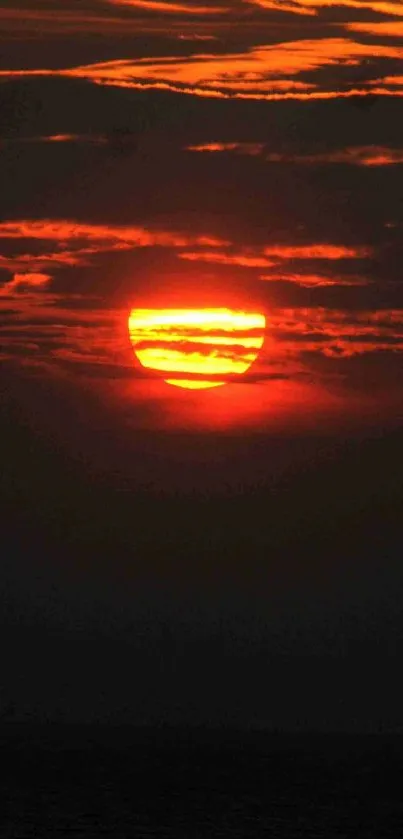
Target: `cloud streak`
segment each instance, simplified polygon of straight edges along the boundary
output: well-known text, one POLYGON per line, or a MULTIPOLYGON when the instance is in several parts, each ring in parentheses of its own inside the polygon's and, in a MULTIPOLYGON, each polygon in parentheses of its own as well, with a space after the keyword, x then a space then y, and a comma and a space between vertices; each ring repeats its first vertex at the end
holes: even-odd
POLYGON ((320 307, 292 309, 278 309, 270 315, 268 327, 283 354, 298 358, 301 353, 312 353, 321 355, 327 358, 345 358, 377 352, 403 353, 403 309, 395 310, 349 312, 341 310, 333 310, 320 307))
MULTIPOLYGON (((287 41, 266 46, 252 47, 243 51, 223 54, 203 53, 186 56, 170 56, 158 58, 121 59, 51 71, 46 69, 6 71, 0 73, 4 77, 56 75, 86 80, 97 84, 126 88, 167 90, 207 97, 273 100, 287 98, 304 100, 343 97, 380 93, 386 95, 403 95, 398 78, 393 83, 389 74, 382 78, 349 87, 343 77, 338 78, 339 68, 355 68, 373 59, 374 46, 341 37, 287 41), (319 73, 333 67, 332 73, 325 82, 319 73), (298 76, 309 73, 312 78, 308 81, 298 76), (318 73, 317 83, 313 80, 318 73)), ((376 49, 377 58, 392 61, 401 60, 401 50, 395 43, 378 45, 376 49)))
POLYGON ((113 6, 122 6, 129 7, 133 9, 140 9, 158 13, 173 15, 183 14, 193 16, 202 16, 210 14, 214 15, 224 13, 228 11, 228 7, 224 6, 203 5, 195 3, 173 2, 169 2, 169 0, 108 0, 108 3, 113 6))
POLYGON ((285 11, 301 15, 317 15, 320 10, 344 8, 357 11, 368 10, 379 14, 403 16, 403 10, 400 0, 366 0, 295 0, 283 3, 283 0, 243 0, 249 5, 254 5, 268 10, 285 11))
POLYGON ((259 279, 263 281, 292 283, 304 288, 320 288, 340 286, 349 287, 358 286, 365 286, 369 284, 369 280, 361 276, 344 276, 340 275, 306 274, 288 271, 281 274, 277 273, 267 274, 260 274, 259 279))
MULTIPOLYGON (((63 219, 7 221, 0 223, 0 235, 10 251, 9 255, 0 255, 0 268, 18 275, 35 277, 48 276, 42 272, 60 267, 71 268, 89 265, 105 253, 158 247, 167 248, 174 251, 178 259, 198 264, 209 263, 221 266, 228 266, 255 273, 256 280, 274 281, 281 280, 307 287, 337 285, 364 285, 369 282, 365 277, 340 275, 334 270, 321 273, 314 270, 307 273, 296 269, 295 262, 309 263, 317 261, 331 264, 346 260, 362 260, 372 255, 372 248, 362 245, 349 246, 327 242, 312 242, 301 245, 291 244, 274 244, 237 249, 233 242, 215 236, 201 235, 165 230, 152 230, 137 226, 92 224, 63 219), (25 250, 19 245, 17 254, 13 243, 23 243, 25 250), (266 269, 269 273, 260 274, 261 269, 266 269), (33 252, 33 242, 39 243, 33 252)), ((16 288, 8 283, 9 292, 16 288)))
POLYGON ((309 261, 318 260, 331 262, 348 259, 363 259, 371 255, 371 249, 367 247, 350 247, 325 243, 302 245, 273 245, 237 253, 212 250, 181 251, 177 254, 180 259, 192 262, 205 262, 251 269, 267 268, 274 267, 273 274, 258 275, 262 279, 275 281, 279 279, 293 282, 306 287, 332 285, 365 285, 369 282, 363 277, 338 277, 335 273, 334 277, 326 276, 297 274, 295 270, 290 273, 286 270, 288 262, 299 260, 309 261), (281 275, 277 272, 282 265, 285 272, 281 275))
MULTIPOLYGON (((29 365, 66 369, 89 377, 104 376, 113 380, 122 376, 137 377, 127 334, 122 332, 121 324, 127 322, 128 310, 108 309, 82 312, 64 308, 63 296, 55 297, 50 301, 44 292, 42 298, 38 295, 25 303, 23 297, 13 303, 13 309, 0 328, 4 359, 14 359, 25 366, 29 365)), ((348 311, 319 307, 291 308, 272 307, 267 315, 266 337, 259 362, 259 368, 250 380, 257 381, 278 376, 301 375, 317 377, 316 361, 320 358, 330 364, 325 375, 333 378, 332 363, 378 353, 390 356, 403 353, 403 309, 348 311)), ((211 335, 193 337, 174 335, 179 352, 210 354, 211 335)), ((166 349, 175 352, 171 334, 166 348, 160 334, 137 335, 139 351, 157 351, 166 357, 166 349)), ((220 358, 228 351, 230 359, 244 347, 247 354, 250 335, 235 332, 231 341, 223 334, 220 358)), ((214 342, 221 340, 221 333, 214 334, 214 342)), ((143 378, 148 372, 139 370, 138 375, 143 378)))
POLYGON ((374 166, 397 165, 403 163, 403 148, 391 148, 384 146, 351 146, 344 149, 336 149, 332 151, 299 154, 268 151, 264 143, 238 142, 213 142, 209 143, 187 146, 185 150, 194 152, 227 153, 232 153, 249 156, 257 156, 270 163, 286 163, 306 165, 322 165, 337 164, 359 166, 374 166))
POLYGON ((216 237, 181 234, 169 231, 151 230, 141 226, 121 225, 108 225, 85 223, 74 220, 56 219, 42 219, 40 220, 25 220, 0 222, 0 238, 20 239, 24 238, 38 239, 62 242, 81 240, 97 243, 100 248, 107 249, 122 245, 144 247, 151 246, 182 247, 186 245, 196 244, 209 246, 229 244, 224 240, 216 237))

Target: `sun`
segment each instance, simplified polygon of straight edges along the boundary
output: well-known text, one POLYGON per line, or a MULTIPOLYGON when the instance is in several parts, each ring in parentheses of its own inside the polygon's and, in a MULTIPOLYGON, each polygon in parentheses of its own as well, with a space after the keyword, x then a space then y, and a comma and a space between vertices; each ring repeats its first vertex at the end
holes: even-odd
POLYGON ((266 321, 263 314, 223 308, 140 308, 131 310, 128 323, 129 335, 136 356, 142 366, 156 375, 160 375, 168 384, 190 389, 212 388, 226 384, 231 378, 245 374, 257 357, 264 342, 266 321))

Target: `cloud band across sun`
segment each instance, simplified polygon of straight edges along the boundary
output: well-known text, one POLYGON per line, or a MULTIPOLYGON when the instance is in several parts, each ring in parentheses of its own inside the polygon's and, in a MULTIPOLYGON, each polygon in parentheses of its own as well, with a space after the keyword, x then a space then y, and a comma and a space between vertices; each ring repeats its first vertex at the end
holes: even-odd
POLYGON ((255 360, 264 342, 265 318, 263 314, 242 312, 224 309, 132 309, 129 319, 129 333, 135 354, 143 367, 150 371, 162 375, 167 383, 190 389, 205 389, 225 384, 228 379, 245 374, 255 360))

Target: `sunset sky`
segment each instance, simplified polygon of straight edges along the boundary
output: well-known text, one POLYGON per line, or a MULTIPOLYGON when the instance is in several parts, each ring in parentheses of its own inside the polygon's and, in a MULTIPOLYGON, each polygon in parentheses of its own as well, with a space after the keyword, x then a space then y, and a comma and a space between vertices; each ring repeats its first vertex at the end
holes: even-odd
MULTIPOLYGON (((395 674, 402 651, 401 570, 403 367, 403 8, 401 0, 161 0, 0 0, 0 271, 2 478, 2 507, 5 511, 4 632, 10 639, 0 699, 19 718, 231 722, 244 725, 368 728, 403 725, 395 674), (127 325, 132 310, 151 311, 155 307, 226 309, 247 313, 230 340, 218 324, 221 365, 204 368, 217 377, 232 357, 243 373, 223 387, 187 389, 168 385, 133 353, 134 335, 151 359, 155 340, 169 347, 165 334, 141 335, 127 325), (265 319, 265 343, 249 335, 249 355, 241 341, 265 319), (292 698, 306 673, 299 706, 292 698)), ((211 335, 201 352, 212 354, 211 335)), ((195 332, 184 336, 194 350, 195 332)))

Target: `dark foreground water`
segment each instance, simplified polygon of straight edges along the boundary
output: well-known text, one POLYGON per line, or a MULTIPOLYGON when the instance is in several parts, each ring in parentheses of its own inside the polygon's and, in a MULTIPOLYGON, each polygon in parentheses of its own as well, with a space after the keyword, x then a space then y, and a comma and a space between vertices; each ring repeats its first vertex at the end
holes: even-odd
POLYGON ((308 837, 401 838, 403 834, 403 750, 401 737, 247 735, 234 732, 144 731, 138 732, 128 729, 63 728, 14 728, 1 732, 1 757, 2 769, 0 839, 63 837, 173 837, 269 837, 281 839, 308 837))

